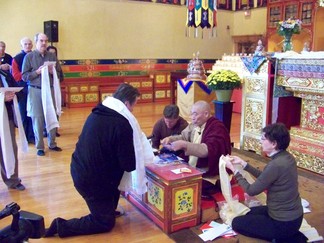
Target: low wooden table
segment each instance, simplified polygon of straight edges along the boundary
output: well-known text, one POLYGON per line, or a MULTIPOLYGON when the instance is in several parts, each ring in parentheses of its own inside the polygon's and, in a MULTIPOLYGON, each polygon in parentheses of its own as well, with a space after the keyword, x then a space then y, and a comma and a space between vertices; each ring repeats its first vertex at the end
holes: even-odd
POLYGON ((202 172, 186 164, 179 164, 164 165, 152 164, 146 166, 146 174, 148 181, 148 192, 142 195, 139 195, 134 192, 130 192, 126 193, 126 198, 155 223, 166 233, 171 233, 181 229, 195 226, 199 224, 201 219, 200 215, 201 213, 200 207, 201 199, 202 172), (189 168, 192 173, 185 172, 178 174, 173 173, 172 170, 181 168, 189 168))

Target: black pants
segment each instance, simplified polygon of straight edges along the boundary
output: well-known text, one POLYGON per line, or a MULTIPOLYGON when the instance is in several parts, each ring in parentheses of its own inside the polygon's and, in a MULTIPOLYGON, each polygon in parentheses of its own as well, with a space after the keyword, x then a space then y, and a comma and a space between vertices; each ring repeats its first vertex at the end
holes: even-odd
MULTIPOLYGON (((233 219, 232 224, 232 228, 237 232, 244 235, 249 237, 261 239, 269 241, 276 240, 276 242, 292 242, 293 239, 302 237, 302 235, 299 231, 302 222, 303 216, 291 221, 280 221, 272 219, 268 214, 266 206, 259 206, 257 207, 252 207, 250 212, 243 216, 239 216, 233 219)), ((294 242, 307 242, 298 240, 299 241, 294 240, 294 242)))
POLYGON ((26 138, 28 142, 35 142, 35 138, 33 129, 32 122, 31 118, 27 116, 27 105, 28 87, 26 86, 21 86, 27 84, 23 81, 19 81, 19 86, 24 87, 22 91, 18 93, 18 101, 20 113, 21 114, 22 124, 25 132, 26 138))
POLYGON ((59 219, 57 229, 59 237, 64 237, 80 235, 84 235, 95 234, 99 233, 108 232, 114 227, 115 223, 115 209, 117 209, 120 192, 117 187, 117 185, 115 189, 104 192, 100 189, 101 185, 92 186, 86 183, 79 182, 77 173, 73 173, 73 169, 71 172, 74 183, 77 190, 84 199, 85 200, 90 211, 90 214, 87 215, 80 218, 74 218, 69 220, 59 219))

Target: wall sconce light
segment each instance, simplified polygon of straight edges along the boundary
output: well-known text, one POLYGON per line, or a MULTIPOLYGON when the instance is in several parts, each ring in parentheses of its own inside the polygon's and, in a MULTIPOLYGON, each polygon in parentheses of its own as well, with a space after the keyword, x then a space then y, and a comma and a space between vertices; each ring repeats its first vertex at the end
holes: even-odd
POLYGON ((248 6, 244 8, 244 16, 246 17, 250 17, 251 15, 251 11, 249 6, 248 6))

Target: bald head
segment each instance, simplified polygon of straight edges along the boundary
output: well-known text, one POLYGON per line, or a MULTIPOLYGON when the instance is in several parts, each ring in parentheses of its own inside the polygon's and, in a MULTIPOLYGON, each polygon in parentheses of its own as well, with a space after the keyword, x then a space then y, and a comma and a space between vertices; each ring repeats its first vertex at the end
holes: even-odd
POLYGON ((205 123, 206 123, 209 118, 211 113, 211 109, 209 103, 205 102, 207 101, 198 101, 192 106, 191 113, 192 122, 194 125, 201 126, 205 123))

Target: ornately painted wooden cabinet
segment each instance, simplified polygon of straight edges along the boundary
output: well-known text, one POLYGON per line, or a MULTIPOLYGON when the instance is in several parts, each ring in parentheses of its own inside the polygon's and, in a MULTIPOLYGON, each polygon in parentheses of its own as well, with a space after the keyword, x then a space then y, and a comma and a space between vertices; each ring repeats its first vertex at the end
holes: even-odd
POLYGON ((308 43, 311 50, 318 51, 322 49, 324 44, 321 38, 324 35, 318 30, 319 26, 324 24, 321 16, 323 16, 324 12, 324 8, 318 7, 318 1, 314 0, 302 0, 298 1, 294 0, 293 1, 283 0, 269 0, 267 7, 267 39, 268 41, 267 46, 269 52, 277 52, 282 50, 282 45, 283 37, 277 34, 277 22, 287 20, 288 18, 299 19, 302 21, 302 28, 301 33, 297 35, 293 35, 292 41, 293 43, 293 50, 298 52, 302 51, 305 43, 308 43))
POLYGON ((126 198, 132 202, 135 206, 155 223, 166 233, 171 233, 181 229, 195 226, 199 224, 201 220, 200 215, 201 215, 200 206, 201 194, 202 172, 185 163, 183 164, 174 164, 168 165, 150 164, 146 166, 147 185, 148 189, 147 193, 140 195, 133 191, 126 193, 126 198), (171 171, 174 170, 178 170, 182 168, 186 168, 190 169, 191 173, 183 173, 177 174, 171 171))

